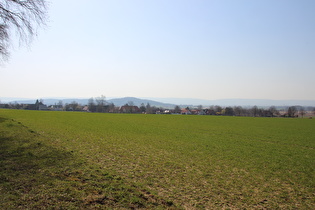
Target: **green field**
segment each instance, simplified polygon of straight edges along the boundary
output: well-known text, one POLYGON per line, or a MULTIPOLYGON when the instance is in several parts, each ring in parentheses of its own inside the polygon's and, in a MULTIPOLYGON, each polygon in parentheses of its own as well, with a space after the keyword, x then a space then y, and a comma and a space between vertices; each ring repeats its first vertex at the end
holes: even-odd
POLYGON ((67 209, 86 208, 119 208, 188 209, 198 208, 215 209, 273 208, 294 209, 312 209, 315 204, 315 119, 264 118, 207 116, 107 114, 68 112, 55 112, 12 110, 0 110, 0 209, 29 208, 67 209))

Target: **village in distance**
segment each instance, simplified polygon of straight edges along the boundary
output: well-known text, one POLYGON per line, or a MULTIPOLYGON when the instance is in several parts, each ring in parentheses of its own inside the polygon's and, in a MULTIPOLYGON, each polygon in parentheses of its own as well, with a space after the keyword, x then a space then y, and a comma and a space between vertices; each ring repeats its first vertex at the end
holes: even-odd
MULTIPOLYGON (((213 105, 201 105, 201 103, 205 103, 208 101, 195 100, 200 105, 192 104, 179 104, 165 103, 147 99, 142 99, 133 97, 115 98, 107 100, 105 96, 98 97, 85 99, 48 99, 26 100, 13 101, 4 103, 0 103, 0 108, 11 109, 37 110, 46 111, 70 111, 87 112, 110 113, 122 113, 145 114, 170 114, 193 115, 213 115, 236 116, 261 117, 305 117, 312 118, 315 114, 315 106, 310 106, 304 102, 300 102, 301 105, 292 105, 287 101, 258 100, 239 100, 240 102, 233 100, 212 101, 213 105), (269 106, 265 105, 268 103, 272 104, 269 106), (247 102, 247 106, 243 104, 247 102), (255 103, 258 105, 250 105, 255 103)), ((291 101, 291 103, 299 103, 296 101, 291 101)), ((194 101, 188 100, 186 101, 194 103, 194 101)))

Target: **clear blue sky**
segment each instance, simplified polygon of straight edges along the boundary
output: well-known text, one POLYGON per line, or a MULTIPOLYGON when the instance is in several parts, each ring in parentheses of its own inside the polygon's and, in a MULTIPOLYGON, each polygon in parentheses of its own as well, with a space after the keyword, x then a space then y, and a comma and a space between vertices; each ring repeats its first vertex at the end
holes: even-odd
POLYGON ((149 0, 54 0, 50 2, 49 14, 50 18, 46 28, 40 30, 38 36, 29 47, 14 47, 9 62, 0 67, 0 97, 18 97, 31 98, 54 97, 93 97, 103 95, 110 97, 164 97, 213 99, 236 98, 261 99, 304 99, 315 100, 315 0, 309 0, 149 0))

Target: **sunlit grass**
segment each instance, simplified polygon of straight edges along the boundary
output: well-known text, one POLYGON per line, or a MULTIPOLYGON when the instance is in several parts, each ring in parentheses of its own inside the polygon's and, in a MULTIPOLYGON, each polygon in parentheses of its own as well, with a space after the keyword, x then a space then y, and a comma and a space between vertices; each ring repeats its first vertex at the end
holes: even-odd
MULTIPOLYGON (((16 134, 26 136, 30 135, 28 144, 39 144, 39 148, 44 146, 45 157, 57 164, 51 169, 41 164, 42 170, 51 170, 64 185, 71 185, 70 189, 60 188, 60 194, 67 192, 77 201, 74 206, 87 205, 88 200, 96 201, 93 205, 118 207, 127 203, 140 207, 148 207, 199 208, 307 208, 314 206, 315 121, 307 119, 254 118, 211 116, 144 115, 105 114, 0 110, 0 117, 10 119, 0 123, 7 133, 16 126, 22 126, 27 134, 16 134), (131 192, 131 196, 124 194, 123 199, 114 199, 115 195, 109 196, 108 203, 101 201, 105 195, 131 192), (50 157, 46 151, 57 151, 63 154, 50 157), (119 187, 117 191, 105 186, 118 183, 119 187), (92 185, 86 186, 82 180, 89 180, 92 185), (101 174, 108 174, 112 179, 105 179, 101 174), (67 170, 71 171, 70 175, 64 175, 67 170), (89 189, 98 193, 87 193, 89 189), (60 170, 56 169, 61 165, 60 170)), ((64 206, 70 202, 54 197, 57 193, 51 190, 50 196, 62 201, 64 206)), ((21 141, 16 142, 12 139, 13 144, 22 145, 21 141)), ((25 151, 33 153, 29 145, 25 151)))

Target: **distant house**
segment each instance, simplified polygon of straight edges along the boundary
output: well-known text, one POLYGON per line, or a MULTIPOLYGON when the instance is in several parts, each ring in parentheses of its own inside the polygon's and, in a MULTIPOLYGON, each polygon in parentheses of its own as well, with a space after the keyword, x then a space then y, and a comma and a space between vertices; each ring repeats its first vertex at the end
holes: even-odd
POLYGON ((23 104, 23 109, 30 110, 36 110, 36 105, 34 104, 23 104))
POLYGON ((139 107, 135 106, 124 105, 126 106, 121 106, 119 112, 122 113, 141 113, 141 109, 140 111, 139 107))
POLYGON ((38 106, 38 110, 43 110, 41 111, 45 110, 49 110, 47 106, 48 105, 40 104, 38 106))
POLYGON ((198 115, 200 111, 201 110, 196 109, 192 109, 191 112, 191 114, 196 115, 198 115))
POLYGON ((108 112, 111 113, 119 113, 120 112, 120 108, 119 107, 111 106, 110 108, 109 106, 108 112))
POLYGON ((48 107, 50 109, 48 110, 55 111, 63 111, 63 109, 62 105, 52 105, 48 107))
POLYGON ((82 111, 89 112, 89 107, 88 106, 84 106, 82 109, 82 111))
POLYGON ((166 111, 165 109, 163 113, 166 114, 171 114, 171 111, 168 109, 166 109, 166 111))
POLYGON ((188 108, 185 108, 181 109, 181 114, 184 115, 188 115, 192 114, 190 110, 188 108))
POLYGON ((9 108, 10 107, 9 104, 0 104, 0 108, 9 108))
POLYGON ((200 110, 198 114, 199 115, 206 115, 207 114, 206 110, 200 110))

